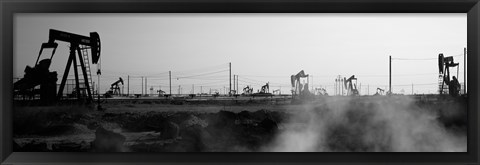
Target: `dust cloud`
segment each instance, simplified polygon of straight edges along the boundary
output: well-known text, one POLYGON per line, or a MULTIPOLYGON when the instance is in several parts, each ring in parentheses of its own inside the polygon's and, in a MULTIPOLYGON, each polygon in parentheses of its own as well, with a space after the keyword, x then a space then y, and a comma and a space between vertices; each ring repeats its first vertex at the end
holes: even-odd
POLYGON ((281 130, 271 143, 261 149, 268 152, 467 152, 466 131, 455 131, 440 121, 441 115, 439 109, 451 112, 465 110, 460 106, 456 106, 451 103, 447 106, 441 105, 427 106, 419 104, 414 99, 407 96, 394 96, 390 97, 370 97, 364 98, 330 97, 321 102, 304 104, 297 109, 292 110, 292 117, 287 121, 279 126, 281 130))

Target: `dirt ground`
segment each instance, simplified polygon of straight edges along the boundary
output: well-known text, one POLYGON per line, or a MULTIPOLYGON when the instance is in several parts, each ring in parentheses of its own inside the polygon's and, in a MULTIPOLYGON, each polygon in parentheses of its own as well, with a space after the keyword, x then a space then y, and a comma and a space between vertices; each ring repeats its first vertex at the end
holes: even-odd
POLYGON ((150 101, 126 101, 122 102, 106 101, 102 103, 103 111, 96 110, 95 106, 64 105, 50 106, 16 106, 14 116, 14 151, 36 152, 41 151, 66 152, 231 152, 286 151, 452 151, 466 151, 466 115, 465 100, 435 103, 418 101, 402 101, 402 99, 349 99, 333 97, 307 104, 293 104, 283 101, 249 102, 210 102, 164 101, 160 102, 150 101))

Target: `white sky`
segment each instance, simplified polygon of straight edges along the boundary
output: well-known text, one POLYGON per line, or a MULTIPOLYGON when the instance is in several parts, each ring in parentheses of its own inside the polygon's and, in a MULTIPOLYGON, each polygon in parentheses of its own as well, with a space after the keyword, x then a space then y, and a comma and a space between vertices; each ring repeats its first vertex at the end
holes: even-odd
MULTIPOLYGON (((240 90, 247 85, 253 85, 255 93, 265 82, 270 82, 270 91, 282 88, 282 93, 290 93, 290 76, 304 70, 306 74, 314 75, 310 79, 312 87, 326 87, 328 94, 334 94, 333 86, 336 74, 347 78, 354 74, 358 79, 358 87, 361 83, 361 94, 367 94, 367 85, 369 94, 374 94, 377 87, 384 88, 388 86, 388 60, 390 55, 394 58, 419 59, 432 59, 430 60, 393 60, 392 65, 392 84, 394 93, 401 93, 402 88, 406 94, 411 94, 413 82, 415 93, 435 93, 438 86, 438 67, 437 58, 439 53, 449 56, 455 56, 455 60, 460 63, 459 81, 463 83, 463 55, 463 50, 467 43, 467 17, 465 13, 453 14, 36 14, 15 14, 14 77, 23 77, 25 65, 33 66, 42 43, 48 41, 48 29, 54 29, 89 36, 89 32, 98 32, 101 40, 101 63, 102 71, 100 92, 105 92, 120 76, 126 81, 130 74, 130 93, 141 93, 141 76, 148 76, 148 88, 153 86, 156 91, 159 87, 168 92, 168 71, 172 71, 172 93, 177 94, 179 84, 183 93, 190 93, 195 83, 195 93, 200 93, 200 85, 205 93, 211 88, 223 93, 224 85, 228 90, 228 63, 232 62, 232 74, 240 75, 240 90), (188 78, 175 78, 200 74, 200 76, 188 78)), ((58 41, 59 45, 50 69, 58 72, 59 84, 65 68, 69 50, 67 43, 58 41)), ((92 65, 92 75, 96 83, 96 65, 92 65)), ((73 75, 73 67, 69 74, 73 75)))

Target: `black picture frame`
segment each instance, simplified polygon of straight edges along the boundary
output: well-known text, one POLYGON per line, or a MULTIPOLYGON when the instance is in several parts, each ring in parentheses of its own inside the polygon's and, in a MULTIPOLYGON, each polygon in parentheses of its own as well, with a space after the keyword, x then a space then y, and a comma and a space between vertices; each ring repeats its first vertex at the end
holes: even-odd
POLYGON ((86 163, 99 164, 237 164, 380 164, 479 164, 479 135, 478 90, 479 55, 480 5, 479 0, 338 0, 239 0, 229 1, 207 0, 145 0, 141 1, 129 0, 107 0, 91 1, 69 0, 65 1, 51 0, 25 0, 13 1, 1 0, 0 5, 2 29, 0 35, 2 39, 0 49, 1 54, 0 97, 0 159, 2 164, 82 164, 86 163), (76 153, 12 152, 12 124, 13 102, 12 98, 13 54, 13 21, 15 13, 467 13, 467 40, 468 67, 467 84, 469 88, 468 109, 468 152, 462 153, 76 153))

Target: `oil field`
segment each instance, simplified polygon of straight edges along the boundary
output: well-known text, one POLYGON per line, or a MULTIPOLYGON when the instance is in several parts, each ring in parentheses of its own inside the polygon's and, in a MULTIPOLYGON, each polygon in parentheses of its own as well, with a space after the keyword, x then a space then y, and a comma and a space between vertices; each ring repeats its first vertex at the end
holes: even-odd
POLYGON ((467 152, 467 103, 466 70, 467 48, 456 47, 462 54, 448 55, 442 51, 416 58, 404 57, 400 55, 381 55, 383 65, 364 64, 360 62, 345 63, 347 72, 336 69, 319 69, 324 65, 317 62, 310 66, 307 59, 298 60, 283 56, 288 61, 295 61, 291 64, 273 65, 279 61, 254 61, 247 64, 233 61, 220 64, 206 60, 185 64, 179 56, 171 59, 180 69, 160 69, 147 73, 135 74, 147 67, 160 68, 167 64, 150 65, 134 64, 138 61, 154 61, 134 56, 112 57, 114 47, 127 47, 106 42, 116 40, 103 36, 103 32, 92 32, 88 33, 49 28, 47 37, 42 34, 43 42, 34 44, 41 45, 38 56, 27 56, 36 63, 15 67, 25 68, 13 82, 14 92, 13 147, 15 152, 467 152), (411 68, 413 64, 401 61, 429 61, 421 66, 437 72, 427 74, 412 68, 413 75, 398 74, 406 68, 411 68), (370 70, 385 70, 382 75, 363 74, 362 66, 371 66, 370 70), (131 63, 128 67, 111 68, 119 61, 131 63), (397 84, 411 75, 417 79, 409 78, 411 83, 397 84), (270 69, 279 74, 261 75, 270 69), (428 76, 428 82, 417 82, 428 76), (254 69, 246 73, 242 70, 254 69))

